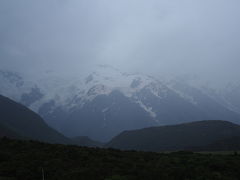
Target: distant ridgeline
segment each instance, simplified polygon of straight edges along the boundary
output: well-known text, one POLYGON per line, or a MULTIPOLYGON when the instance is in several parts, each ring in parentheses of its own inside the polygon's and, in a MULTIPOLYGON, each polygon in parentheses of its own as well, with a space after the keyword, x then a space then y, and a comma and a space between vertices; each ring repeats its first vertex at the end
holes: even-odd
POLYGON ((219 121, 202 121, 183 124, 177 125, 157 127, 148 128, 137 130, 130 131, 126 131, 117 136, 110 141, 106 146, 107 147, 128 150, 157 151, 155 152, 164 151, 189 150, 198 151, 206 151, 210 150, 215 151, 240 150, 240 126, 226 121, 219 121))

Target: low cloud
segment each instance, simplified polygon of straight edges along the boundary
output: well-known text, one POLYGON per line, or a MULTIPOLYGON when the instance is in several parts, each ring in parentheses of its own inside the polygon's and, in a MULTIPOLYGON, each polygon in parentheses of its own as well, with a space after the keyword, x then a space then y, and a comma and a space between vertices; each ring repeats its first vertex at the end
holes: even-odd
POLYGON ((127 71, 138 71, 156 75, 161 74, 172 74, 195 73, 206 79, 210 78, 217 81, 224 79, 237 79, 240 75, 239 71, 240 63, 240 34, 240 14, 239 10, 240 2, 236 0, 205 0, 201 1, 185 0, 181 1, 173 0, 130 0, 113 1, 107 0, 74 0, 70 1, 60 0, 25 1, 3 0, 0 3, 0 62, 2 67, 24 71, 39 69, 60 69, 66 71, 83 71, 93 64, 109 64, 127 71))

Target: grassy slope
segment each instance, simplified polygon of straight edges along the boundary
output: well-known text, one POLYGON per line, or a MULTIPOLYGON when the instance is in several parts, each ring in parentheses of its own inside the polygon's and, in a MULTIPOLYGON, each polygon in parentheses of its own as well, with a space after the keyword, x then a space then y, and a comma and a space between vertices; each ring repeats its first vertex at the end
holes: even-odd
POLYGON ((146 179, 148 180, 165 179, 169 180, 174 179, 178 180, 185 179, 225 179, 232 180, 240 178, 240 156, 232 153, 228 155, 208 154, 201 154, 186 152, 164 153, 166 154, 158 153, 127 151, 122 151, 110 149, 88 148, 73 146, 46 144, 33 141, 24 141, 10 140, 5 138, 0 140, 0 179, 9 178, 13 180, 26 180, 41 179, 41 170, 44 169, 45 173, 45 178, 48 180, 92 180, 108 180, 113 179, 118 180, 122 179, 137 180, 146 179))

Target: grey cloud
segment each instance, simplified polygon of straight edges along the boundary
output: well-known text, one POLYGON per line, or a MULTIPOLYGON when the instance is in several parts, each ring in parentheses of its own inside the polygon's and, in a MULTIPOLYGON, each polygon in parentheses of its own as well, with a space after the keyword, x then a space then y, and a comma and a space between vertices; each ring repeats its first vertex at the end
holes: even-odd
POLYGON ((184 0, 180 1, 174 0, 123 0, 119 1, 105 0, 74 0, 70 1, 60 0, 46 0, 38 1, 26 0, 22 1, 2 0, 0 4, 0 56, 1 66, 13 68, 23 71, 36 68, 59 68, 68 71, 80 71, 93 64, 110 64, 128 71, 138 71, 155 74, 196 73, 205 78, 217 79, 222 78, 231 79, 240 76, 238 71, 240 54, 239 50, 240 44, 240 14, 238 8, 240 4, 239 0, 184 0))

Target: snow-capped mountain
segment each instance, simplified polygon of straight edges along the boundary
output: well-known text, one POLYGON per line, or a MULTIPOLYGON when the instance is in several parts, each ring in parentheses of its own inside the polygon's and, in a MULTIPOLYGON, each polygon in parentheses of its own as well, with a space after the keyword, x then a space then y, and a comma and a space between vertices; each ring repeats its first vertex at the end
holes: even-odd
POLYGON ((228 84, 222 88, 218 89, 216 89, 208 87, 205 86, 201 88, 202 91, 210 96, 216 101, 220 104, 231 110, 240 114, 240 84, 238 83, 230 83, 228 84))
POLYGON ((209 95, 194 87, 180 81, 170 81, 168 82, 160 81, 153 77, 140 74, 131 74, 123 73, 118 69, 107 66, 97 66, 92 72, 75 77, 61 77, 55 74, 47 73, 37 78, 30 79, 16 73, 0 71, 0 94, 7 96, 27 106, 39 114, 52 126, 68 136, 88 136, 94 139, 106 141, 122 131, 160 125, 171 124, 208 119, 208 120, 215 119, 227 120, 236 122, 240 122, 240 117, 238 113, 232 111, 209 95))

